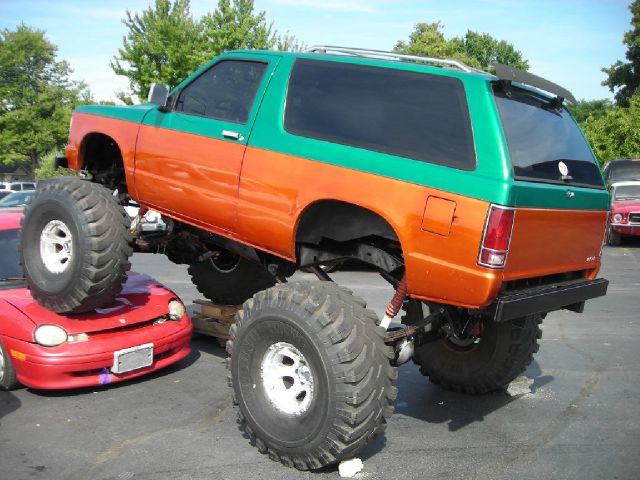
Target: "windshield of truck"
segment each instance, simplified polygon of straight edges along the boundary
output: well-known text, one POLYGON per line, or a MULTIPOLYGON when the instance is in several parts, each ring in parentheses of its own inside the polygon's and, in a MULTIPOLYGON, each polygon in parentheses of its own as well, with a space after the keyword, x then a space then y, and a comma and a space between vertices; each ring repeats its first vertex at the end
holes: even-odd
POLYGON ((22 275, 18 260, 18 245, 19 229, 11 229, 9 230, 0 230, 0 281, 4 281, 17 278, 22 275))
POLYGON ((507 90, 500 84, 494 84, 494 95, 507 143, 510 157, 516 179, 520 180, 590 187, 604 188, 602 177, 596 160, 585 138, 566 108, 554 104, 552 100, 530 91, 510 86, 507 90))
POLYGON ((640 200, 640 185, 623 185, 615 187, 614 192, 613 201, 619 201, 640 200))

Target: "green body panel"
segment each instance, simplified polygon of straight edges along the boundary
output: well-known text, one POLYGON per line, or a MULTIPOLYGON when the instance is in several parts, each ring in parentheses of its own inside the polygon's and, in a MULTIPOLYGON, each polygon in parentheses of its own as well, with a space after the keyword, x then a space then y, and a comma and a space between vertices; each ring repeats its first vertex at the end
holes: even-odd
POLYGON ((131 106, 91 105, 76 107, 75 111, 81 113, 96 115, 128 121, 138 123, 140 123, 148 112, 152 110, 157 110, 157 106, 151 103, 139 104, 141 105, 131 106))
POLYGON ((242 142, 255 147, 413 183, 502 205, 528 207, 587 210, 609 210, 609 192, 602 190, 515 180, 505 139, 490 83, 495 77, 482 73, 468 73, 420 64, 354 57, 326 56, 296 53, 249 51, 237 51, 223 54, 200 68, 174 89, 172 93, 186 85, 201 72, 220 60, 233 58, 263 60, 270 63, 246 126, 216 121, 209 119, 174 113, 162 113, 150 103, 134 107, 79 107, 77 111, 142 123, 221 139, 221 128, 228 128, 240 133, 244 138, 242 142), (474 137, 477 165, 474 171, 465 171, 386 154, 293 135, 284 130, 283 119, 289 75, 296 58, 355 63, 363 65, 400 69, 458 78, 464 85, 474 137))

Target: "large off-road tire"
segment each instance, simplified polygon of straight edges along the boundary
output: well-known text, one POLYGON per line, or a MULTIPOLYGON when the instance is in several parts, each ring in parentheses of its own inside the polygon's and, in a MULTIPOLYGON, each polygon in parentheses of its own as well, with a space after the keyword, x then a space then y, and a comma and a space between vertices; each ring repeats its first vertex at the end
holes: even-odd
POLYGON ((201 262, 190 264, 188 271, 194 284, 200 293, 210 300, 215 303, 230 305, 237 305, 252 297, 256 293, 274 285, 276 280, 265 268, 244 258, 223 250, 218 257, 201 262))
POLYGON ((132 250, 128 216, 109 190, 98 184, 72 177, 60 177, 52 180, 41 182, 25 212, 22 223, 21 242, 21 261, 26 279, 33 298, 50 310, 60 313, 77 313, 90 311, 109 302, 120 292, 130 266, 129 260, 132 250))
POLYGON ((513 380, 532 362, 534 353, 538 351, 538 341, 542 334, 540 327, 541 317, 537 315, 504 322, 483 321, 481 335, 475 342, 471 340, 467 344, 448 338, 428 342, 415 348, 414 362, 419 365, 422 374, 429 377, 431 382, 447 389, 472 394, 481 394, 499 389, 513 380))
POLYGON ((12 390, 20 386, 20 384, 16 376, 16 371, 6 350, 3 345, 0 339, 0 390, 12 390))
POLYGON ((612 227, 609 227, 607 233, 607 244, 610 246, 619 246, 621 245, 622 235, 614 230, 612 227))
POLYGON ((239 420, 261 453, 268 454, 272 460, 303 470, 320 468, 353 456, 386 427, 386 421, 392 415, 397 389, 391 384, 398 372, 390 363, 393 357, 393 350, 384 344, 384 330, 377 326, 376 314, 365 308, 365 302, 331 282, 294 282, 279 285, 258 293, 244 304, 231 329, 227 349, 229 353, 230 382, 239 408, 239 420))

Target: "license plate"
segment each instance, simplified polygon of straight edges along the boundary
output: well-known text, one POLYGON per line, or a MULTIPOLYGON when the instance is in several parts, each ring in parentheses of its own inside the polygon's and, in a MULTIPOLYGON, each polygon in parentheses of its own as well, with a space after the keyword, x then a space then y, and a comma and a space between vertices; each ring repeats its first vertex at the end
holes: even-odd
POLYGON ((153 355, 154 347, 153 343, 146 344, 121 350, 114 352, 114 362, 111 371, 114 373, 119 374, 142 368, 149 366, 153 363, 153 355))

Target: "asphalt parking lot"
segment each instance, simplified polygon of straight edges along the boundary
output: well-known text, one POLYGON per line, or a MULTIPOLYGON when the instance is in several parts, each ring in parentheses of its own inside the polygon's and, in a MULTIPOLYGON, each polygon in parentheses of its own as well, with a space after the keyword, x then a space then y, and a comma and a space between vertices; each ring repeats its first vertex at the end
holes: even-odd
MULTIPOLYGON (((640 242, 629 242, 618 248, 605 248, 602 275, 611 281, 608 296, 590 302, 583 316, 561 311, 550 315, 543 324, 543 340, 535 361, 508 391, 476 397, 444 391, 428 383, 411 362, 399 369, 397 409, 385 434, 360 454, 365 466, 357 478, 380 479, 436 478, 529 479, 637 479, 640 462, 640 242)), ((238 479, 338 478, 335 466, 315 473, 291 471, 260 454, 239 431, 224 366, 225 351, 212 339, 196 338, 191 356, 175 366, 139 380, 101 388, 46 393, 27 389, 0 393, 0 480, 39 479, 238 479)), ((187 304, 199 297, 182 266, 175 266, 160 256, 135 254, 133 268, 152 275, 176 291, 187 304)), ((390 288, 375 274, 367 272, 339 272, 333 277, 362 295, 380 315, 392 293, 390 288)))

